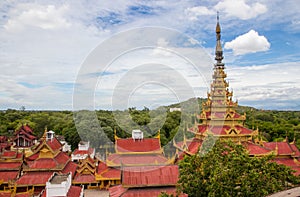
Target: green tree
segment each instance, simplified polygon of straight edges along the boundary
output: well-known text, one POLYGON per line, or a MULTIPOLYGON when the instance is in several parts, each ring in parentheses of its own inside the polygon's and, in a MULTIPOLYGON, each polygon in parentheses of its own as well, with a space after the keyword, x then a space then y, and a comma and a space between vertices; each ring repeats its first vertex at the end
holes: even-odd
POLYGON ((259 158, 249 156, 243 147, 232 142, 224 142, 216 141, 215 145, 212 147, 214 141, 213 137, 205 143, 199 154, 192 156, 186 156, 179 164, 180 176, 178 184, 178 191, 188 194, 190 196, 264 196, 284 189, 287 187, 287 183, 295 183, 299 180, 292 174, 292 170, 288 167, 271 162, 272 156, 259 158))

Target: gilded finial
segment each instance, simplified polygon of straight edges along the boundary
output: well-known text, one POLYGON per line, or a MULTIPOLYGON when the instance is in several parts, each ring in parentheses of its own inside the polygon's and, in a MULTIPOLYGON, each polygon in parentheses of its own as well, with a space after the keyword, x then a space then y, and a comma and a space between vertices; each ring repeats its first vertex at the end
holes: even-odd
POLYGON ((288 142, 288 132, 286 131, 285 143, 286 142, 288 142))
POLYGON ((120 138, 117 136, 117 132, 115 127, 114 129, 114 139, 116 140, 120 138))
POLYGON ((160 139, 160 129, 159 129, 155 137, 155 138, 160 139))
POLYGON ((219 22, 219 12, 217 12, 217 17, 216 34, 216 42, 217 40, 215 53, 216 57, 215 55, 215 60, 217 60, 217 66, 225 67, 224 66, 224 64, 222 62, 223 57, 223 53, 221 43, 221 30, 219 22))
POLYGON ((217 10, 217 21, 216 32, 217 34, 221 32, 221 29, 219 23, 219 13, 217 10))
POLYGON ((294 134, 292 144, 295 144, 296 138, 296 131, 294 129, 294 134))

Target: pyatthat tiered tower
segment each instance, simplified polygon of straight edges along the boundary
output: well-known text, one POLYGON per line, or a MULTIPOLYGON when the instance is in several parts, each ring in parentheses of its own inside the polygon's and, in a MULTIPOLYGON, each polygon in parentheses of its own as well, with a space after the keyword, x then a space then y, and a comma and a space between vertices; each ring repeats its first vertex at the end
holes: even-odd
POLYGON ((217 17, 216 34, 216 42, 215 57, 216 63, 214 64, 213 81, 212 81, 210 93, 208 93, 208 97, 207 101, 202 104, 202 111, 198 118, 202 124, 198 124, 196 129, 194 130, 196 134, 196 138, 202 139, 208 135, 211 134, 221 139, 230 139, 237 142, 243 142, 251 140, 253 137, 258 135, 258 131, 256 129, 255 131, 244 127, 244 122, 246 118, 245 114, 241 115, 235 111, 239 103, 232 101, 233 92, 228 90, 229 84, 226 80, 227 74, 226 76, 224 63, 222 62, 223 58, 223 52, 221 44, 221 30, 219 22, 219 17, 217 17))

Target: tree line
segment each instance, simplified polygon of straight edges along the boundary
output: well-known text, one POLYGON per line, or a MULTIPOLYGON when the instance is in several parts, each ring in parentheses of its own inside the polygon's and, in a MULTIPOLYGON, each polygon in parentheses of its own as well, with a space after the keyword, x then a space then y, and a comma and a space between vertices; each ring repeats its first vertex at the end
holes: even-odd
MULTIPOLYGON (((114 111, 102 110, 90 111, 84 110, 75 112, 69 111, 36 111, 8 109, 0 111, 0 135, 12 136, 14 131, 19 128, 22 124, 28 124, 33 130, 36 136, 41 137, 45 129, 52 130, 58 135, 63 135, 68 143, 72 145, 72 149, 76 148, 81 138, 86 138, 90 140, 92 145, 98 146, 100 139, 106 137, 114 143, 114 134, 122 138, 130 137, 132 129, 141 129, 146 137, 152 137, 156 135, 158 130, 160 130, 161 140, 162 145, 169 143, 174 137, 182 140, 182 132, 177 131, 183 131, 188 127, 193 126, 195 121, 195 115, 201 111, 201 104, 205 99, 197 99, 191 99, 185 102, 175 104, 151 110, 146 107, 142 109, 130 108, 123 111, 114 111), (171 112, 169 108, 184 107, 186 111, 175 111, 171 112), (195 101, 200 105, 194 107, 195 101), (96 116, 96 122, 92 117, 96 116), (101 133, 99 130, 100 125, 101 133)), ((288 141, 296 140, 296 144, 300 147, 300 111, 288 111, 260 110, 249 107, 239 106, 237 110, 240 113, 246 113, 247 117, 245 124, 248 128, 259 129, 261 136, 267 141, 280 141, 288 137, 288 141)))

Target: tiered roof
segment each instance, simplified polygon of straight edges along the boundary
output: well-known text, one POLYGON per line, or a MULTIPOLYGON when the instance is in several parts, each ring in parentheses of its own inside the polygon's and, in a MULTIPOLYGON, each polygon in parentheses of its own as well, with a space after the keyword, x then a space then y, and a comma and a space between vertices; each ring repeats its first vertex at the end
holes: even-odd
POLYGON ((1 153, 0 154, 0 182, 7 184, 10 182, 8 181, 12 181, 17 179, 20 173, 21 168, 23 163, 23 153, 22 153, 15 151, 5 151, 1 153))
POLYGON ((172 162, 164 156, 163 151, 160 144, 160 132, 156 137, 152 138, 132 139, 134 138, 121 139, 115 135, 115 153, 108 155, 106 161, 106 165, 110 167, 116 167, 125 166, 148 165, 164 165, 172 163, 172 162))
POLYGON ((179 159, 182 159, 184 154, 195 154, 198 150, 206 136, 211 135, 218 137, 221 140, 231 140, 243 145, 251 156, 261 156, 274 154, 276 159, 273 160, 280 164, 284 164, 291 167, 298 172, 295 173, 300 175, 300 162, 298 162, 300 156, 300 152, 294 143, 289 143, 287 140, 283 142, 264 142, 258 139, 258 129, 254 130, 244 127, 244 122, 246 119, 246 114, 242 115, 236 112, 237 102, 232 101, 233 92, 228 90, 229 84, 226 79, 225 67, 223 61, 223 53, 221 43, 221 29, 218 21, 217 20, 216 33, 217 43, 216 43, 214 72, 212 77, 213 79, 207 101, 202 104, 202 113, 196 117, 202 122, 200 124, 196 123, 194 127, 188 130, 196 135, 193 140, 186 140, 184 134, 184 140, 178 143, 174 142, 174 146, 181 152, 179 159))
POLYGON ((0 136, 0 153, 5 150, 9 150, 12 145, 12 142, 9 141, 8 137, 4 136, 0 136))
POLYGON ((71 172, 74 176, 77 165, 71 161, 70 157, 64 152, 62 152, 62 145, 54 135, 54 132, 50 131, 45 131, 45 132, 39 143, 32 151, 32 155, 25 157, 25 161, 23 167, 23 175, 16 181, 17 187, 32 186, 44 186, 53 173, 54 172, 58 172, 67 173, 71 172), (47 134, 52 134, 48 136, 47 134))
POLYGON ((97 167, 96 179, 101 180, 120 180, 121 178, 121 172, 120 168, 117 168, 109 167, 103 162, 99 162, 98 166, 97 167))
POLYGON ((224 63, 222 62, 223 58, 223 52, 221 44, 221 29, 218 20, 217 23, 216 30, 216 34, 217 42, 215 52, 215 58, 216 62, 214 66, 213 81, 212 81, 210 93, 208 93, 208 97, 207 101, 202 104, 202 112, 197 118, 203 122, 197 125, 197 130, 195 131, 196 137, 200 139, 204 139, 208 135, 212 135, 226 139, 229 138, 235 141, 246 142, 253 137, 258 135, 258 131, 254 131, 250 129, 244 127, 244 122, 246 118, 245 114, 242 115, 236 112, 236 108, 239 103, 232 101, 233 93, 228 90, 229 84, 226 80, 227 74, 226 76, 224 63))
POLYGON ((15 131, 15 137, 13 141, 15 142, 15 147, 29 147, 33 145, 34 144, 34 140, 36 140, 36 136, 34 135, 32 130, 29 125, 25 124, 26 125, 22 125, 19 129, 15 131))
POLYGON ((78 165, 78 170, 77 168, 76 174, 73 180, 74 183, 91 183, 96 182, 95 176, 96 168, 95 161, 89 157, 87 157, 87 158, 81 161, 80 162, 78 165))
MULTIPOLYGON (((154 138, 137 138, 121 139, 115 136, 116 141, 115 145, 116 153, 112 154, 107 157, 106 164, 99 165, 98 168, 99 177, 110 179, 109 175, 113 175, 113 177, 119 176, 121 180, 121 185, 113 187, 109 190, 111 196, 154 196, 159 194, 164 191, 169 193, 175 194, 176 190, 175 186, 178 179, 178 166, 174 165, 173 166, 175 158, 171 159, 166 158, 163 153, 163 150, 160 145, 160 133, 154 138)), ((143 136, 141 133, 137 136, 143 136)))

